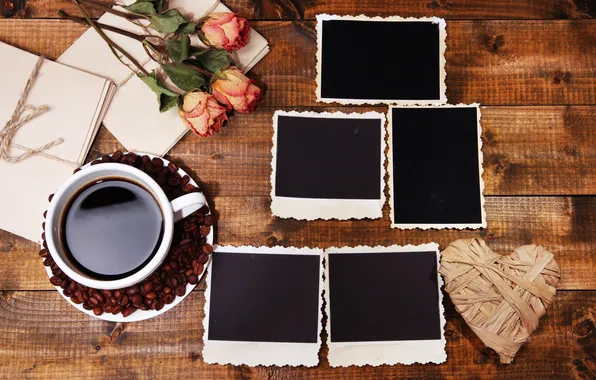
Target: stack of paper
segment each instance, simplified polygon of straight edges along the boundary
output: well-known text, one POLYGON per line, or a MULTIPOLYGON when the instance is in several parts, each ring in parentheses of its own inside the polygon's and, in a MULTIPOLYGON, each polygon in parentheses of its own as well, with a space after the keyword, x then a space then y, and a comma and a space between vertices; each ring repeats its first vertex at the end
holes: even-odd
MULTIPOLYGON (((149 153, 162 156, 168 152, 188 131, 181 121, 175 108, 163 114, 159 112, 155 94, 111 53, 107 45, 93 29, 89 30, 59 58, 60 62, 112 80, 117 84, 118 90, 104 120, 104 124, 127 150, 149 153)), ((249 70, 269 52, 269 47, 265 38, 252 29, 248 45, 234 53, 234 59, 238 66, 245 71, 249 70)), ((156 67, 156 63, 149 58, 138 41, 115 33, 105 33, 128 52, 149 71, 156 67)), ((182 14, 197 19, 206 15, 213 5, 213 1, 179 0, 170 0, 170 7, 179 9, 182 14)), ((141 28, 122 18, 110 14, 106 14, 97 21, 139 34, 147 34, 141 28)), ((230 11, 225 5, 219 4, 214 10, 220 12, 230 11)), ((202 46, 196 34, 192 39, 193 46, 202 46)), ((135 0, 125 0, 125 4, 132 4, 135 0)))
MULTIPOLYGON (((61 138, 64 142, 47 150, 47 154, 68 162, 53 159, 41 156, 34 156, 16 163, 0 161, 0 228, 34 241, 40 241, 42 216, 48 205, 48 196, 56 191, 60 186, 72 173, 74 168, 83 164, 100 124, 115 88, 111 81, 46 60, 41 67, 39 74, 25 103, 38 107, 45 104, 49 109, 20 128, 13 139, 10 152, 12 156, 18 156, 26 152, 17 146, 34 149, 61 138)), ((4 127, 12 115, 39 57, 0 42, 0 72, 5 73, 0 94, 0 127, 4 127)))

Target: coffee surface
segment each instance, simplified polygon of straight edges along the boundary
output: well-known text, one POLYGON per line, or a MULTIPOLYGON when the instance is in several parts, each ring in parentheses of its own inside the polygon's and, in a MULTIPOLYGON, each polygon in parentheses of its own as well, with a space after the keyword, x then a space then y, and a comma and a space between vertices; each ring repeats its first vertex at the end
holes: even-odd
POLYGON ((91 185, 81 191, 73 199, 67 208, 62 227, 62 242, 69 259, 84 273, 98 279, 114 279, 126 277, 139 270, 150 261, 161 243, 163 231, 163 216, 159 205, 150 193, 139 185, 122 180, 108 179, 91 185))

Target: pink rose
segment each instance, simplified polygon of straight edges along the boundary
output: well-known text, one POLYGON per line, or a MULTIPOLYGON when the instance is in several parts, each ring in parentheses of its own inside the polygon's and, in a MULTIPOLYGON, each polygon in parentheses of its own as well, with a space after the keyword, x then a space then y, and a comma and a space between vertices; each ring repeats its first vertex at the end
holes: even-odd
POLYGON ((212 95, 229 110, 233 109, 241 113, 248 113, 254 110, 262 95, 260 89, 254 84, 252 80, 245 76, 241 70, 233 66, 228 69, 221 72, 222 77, 215 80, 212 84, 212 95))
POLYGON ((213 96, 207 93, 198 91, 188 92, 184 97, 184 101, 179 113, 185 125, 196 134, 202 137, 208 137, 219 131, 224 123, 228 120, 226 109, 219 104, 213 96))
POLYGON ((202 25, 201 30, 205 38, 209 43, 213 47, 230 51, 240 49, 246 45, 249 37, 250 27, 246 19, 238 16, 232 12, 215 12, 208 15, 207 21, 202 25))

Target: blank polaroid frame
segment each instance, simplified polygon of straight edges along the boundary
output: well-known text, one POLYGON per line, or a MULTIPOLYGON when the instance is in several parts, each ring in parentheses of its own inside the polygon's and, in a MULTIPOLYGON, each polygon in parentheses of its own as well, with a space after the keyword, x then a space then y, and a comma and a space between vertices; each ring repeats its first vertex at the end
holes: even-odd
POLYGON ((458 105, 424 106, 391 106, 388 111, 389 159, 390 214, 393 228, 408 229, 479 229, 487 226, 485 209, 483 171, 481 112, 478 104, 458 105))
POLYGON ((442 290, 443 281, 439 273, 440 256, 438 243, 430 243, 417 246, 358 247, 330 248, 325 251, 325 293, 328 341, 328 360, 332 367, 426 363, 442 363, 446 361, 444 329, 445 323, 442 290))
POLYGON ((203 360, 211 364, 298 366, 314 366, 318 364, 322 329, 323 251, 319 249, 272 247, 238 247, 220 246, 215 249, 209 268, 205 296, 204 341, 203 360))
POLYGON ((346 114, 341 112, 329 113, 275 111, 273 119, 273 129, 272 169, 271 182, 272 214, 279 217, 309 220, 322 219, 345 219, 381 218, 385 197, 384 193, 385 181, 385 115, 377 112, 355 113, 346 114))
POLYGON ((390 17, 344 16, 321 14, 317 16, 317 101, 328 103, 355 104, 447 104, 445 77, 446 23, 444 19, 434 17, 426 18, 404 18, 396 16, 390 17))

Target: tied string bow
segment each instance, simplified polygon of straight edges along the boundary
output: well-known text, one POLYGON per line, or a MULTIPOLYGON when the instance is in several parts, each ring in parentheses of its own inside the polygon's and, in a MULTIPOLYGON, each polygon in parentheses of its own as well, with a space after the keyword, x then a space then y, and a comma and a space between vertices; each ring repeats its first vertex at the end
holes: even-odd
POLYGON ((0 159, 10 163, 18 163, 32 156, 41 156, 73 165, 78 166, 76 163, 45 153, 47 150, 64 142, 63 138, 59 138, 40 147, 33 149, 12 143, 12 140, 20 128, 49 109, 47 105, 36 107, 32 105, 26 104, 27 98, 39 74, 40 69, 44 61, 44 57, 40 57, 33 70, 13 113, 11 118, 0 131, 0 159), (16 156, 11 156, 10 151, 13 146, 26 152, 16 156))

